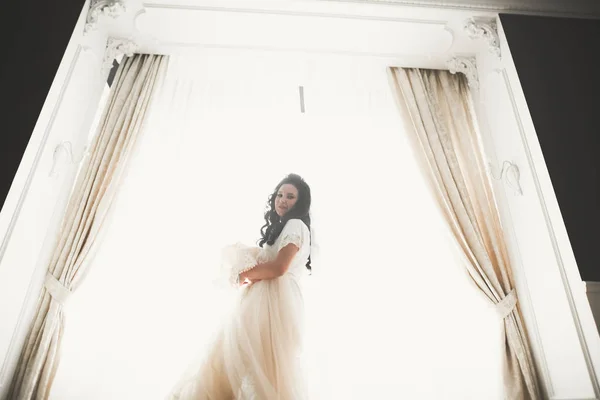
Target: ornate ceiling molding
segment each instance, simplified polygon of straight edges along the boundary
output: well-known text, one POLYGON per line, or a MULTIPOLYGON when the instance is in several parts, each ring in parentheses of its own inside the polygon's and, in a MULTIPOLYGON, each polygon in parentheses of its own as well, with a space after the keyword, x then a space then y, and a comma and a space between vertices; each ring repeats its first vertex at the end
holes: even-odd
POLYGON ((488 46, 489 51, 499 57, 501 56, 500 40, 497 31, 497 26, 495 18, 477 18, 473 17, 465 22, 464 29, 472 40, 477 40, 482 39, 486 41, 488 46))
POLYGON ((134 42, 128 39, 110 37, 107 42, 106 49, 104 55, 102 67, 102 74, 106 77, 109 73, 112 67, 113 61, 115 59, 121 55, 132 56, 137 51, 139 46, 134 42))
POLYGON ((472 89, 479 90, 479 85, 476 60, 476 57, 470 57, 456 56, 451 58, 447 61, 447 65, 448 69, 452 74, 461 73, 465 75, 467 79, 469 85, 472 89))
POLYGON ((96 29, 97 27, 100 16, 116 18, 122 15, 126 10, 125 2, 122 0, 91 0, 90 7, 87 14, 85 27, 84 28, 84 35, 96 29))

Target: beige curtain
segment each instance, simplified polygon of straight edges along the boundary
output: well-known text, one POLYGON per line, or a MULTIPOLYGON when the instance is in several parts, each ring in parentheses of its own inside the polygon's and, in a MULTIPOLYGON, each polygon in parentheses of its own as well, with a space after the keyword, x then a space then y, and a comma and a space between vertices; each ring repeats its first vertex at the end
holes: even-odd
POLYGON ((409 113, 414 128, 412 140, 418 159, 425 172, 441 210, 465 258, 469 274, 476 285, 497 308, 499 315, 504 320, 505 346, 505 395, 507 399, 541 399, 540 387, 516 295, 505 241, 491 184, 484 167, 482 150, 471 97, 465 76, 461 74, 452 75, 448 71, 394 68, 389 68, 390 77, 401 111, 409 113))
POLYGON ((142 129, 142 125, 158 81, 166 67, 167 57, 158 55, 135 55, 124 59, 113 82, 111 93, 88 157, 82 167, 65 213, 55 249, 49 265, 46 280, 39 299, 37 310, 19 360, 9 393, 9 399, 47 399, 59 363, 61 338, 64 328, 64 316, 63 307, 70 294, 80 285, 89 267, 90 252, 96 243, 119 183, 120 178, 142 129))

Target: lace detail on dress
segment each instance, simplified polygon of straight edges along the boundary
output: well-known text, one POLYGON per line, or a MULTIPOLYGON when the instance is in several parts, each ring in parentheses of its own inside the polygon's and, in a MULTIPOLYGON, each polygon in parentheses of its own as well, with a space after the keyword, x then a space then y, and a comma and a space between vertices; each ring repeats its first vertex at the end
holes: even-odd
POLYGON ((239 400, 257 400, 254 386, 250 378, 249 377, 245 377, 242 381, 242 385, 240 389, 240 391, 239 400))
POLYGON ((279 250, 290 244, 294 244, 296 246, 301 250, 303 242, 301 234, 295 232, 291 232, 286 234, 282 238, 279 245, 279 250))

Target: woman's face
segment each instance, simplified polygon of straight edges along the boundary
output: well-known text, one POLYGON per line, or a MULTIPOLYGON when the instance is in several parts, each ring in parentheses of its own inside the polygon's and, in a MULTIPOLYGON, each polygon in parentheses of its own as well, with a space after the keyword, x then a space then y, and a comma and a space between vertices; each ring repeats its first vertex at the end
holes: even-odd
POLYGON ((298 190, 294 185, 290 184, 283 184, 279 189, 275 199, 275 210, 280 217, 282 217, 290 210, 291 210, 297 201, 298 197, 298 190))

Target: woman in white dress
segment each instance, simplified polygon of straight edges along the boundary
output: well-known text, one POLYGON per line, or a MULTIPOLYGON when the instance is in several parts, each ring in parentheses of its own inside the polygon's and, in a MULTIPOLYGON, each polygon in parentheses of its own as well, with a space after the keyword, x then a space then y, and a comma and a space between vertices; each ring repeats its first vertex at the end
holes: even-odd
POLYGON ((170 399, 205 400, 301 400, 306 398, 304 378, 301 372, 299 356, 303 326, 303 302, 299 279, 310 270, 310 215, 311 195, 309 185, 298 175, 290 174, 279 183, 269 199, 259 247, 246 247, 238 244, 225 249, 224 262, 231 283, 240 286, 239 300, 230 319, 220 332, 200 368, 190 377, 184 379, 171 394, 170 399))

